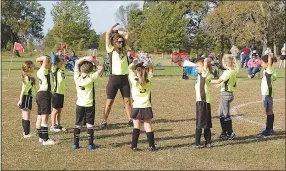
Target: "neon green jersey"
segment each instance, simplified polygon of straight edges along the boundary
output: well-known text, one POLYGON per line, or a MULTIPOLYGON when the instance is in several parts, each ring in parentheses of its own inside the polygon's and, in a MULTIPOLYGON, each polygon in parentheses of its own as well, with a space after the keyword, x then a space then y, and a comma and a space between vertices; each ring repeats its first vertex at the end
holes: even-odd
POLYGON ((113 46, 109 45, 110 46, 106 46, 107 53, 112 53, 111 56, 111 74, 114 75, 127 75, 128 73, 128 61, 127 56, 121 56, 114 50, 113 46))
POLYGON ((85 107, 89 107, 93 106, 93 103, 95 99, 94 95, 95 91, 94 86, 94 82, 97 80, 99 76, 99 72, 98 71, 90 74, 86 74, 82 73, 77 69, 75 67, 74 76, 74 80, 76 85, 77 95, 77 100, 76 104, 79 106, 85 107))
POLYGON ((49 70, 42 67, 38 70, 37 75, 37 76, 39 80, 39 88, 38 92, 41 91, 51 91, 50 73, 50 71, 49 70))
POLYGON ((54 92, 58 94, 62 94, 65 95, 66 91, 65 76, 65 68, 63 65, 62 68, 57 68, 57 66, 55 65, 53 65, 51 71, 52 69, 53 76, 54 88, 54 92))
POLYGON ((277 76, 276 71, 275 71, 272 69, 267 69, 263 71, 263 76, 261 84, 261 92, 263 96, 264 96, 268 95, 273 97, 274 90, 273 83, 277 78, 277 76))
POLYGON ((25 95, 29 95, 33 97, 35 96, 35 86, 32 81, 30 77, 26 76, 25 76, 23 81, 22 84, 22 88, 20 96, 20 100, 22 100, 24 94, 25 95))
POLYGON ((153 73, 150 71, 148 74, 148 82, 143 86, 142 87, 138 81, 138 78, 136 74, 134 72, 130 72, 128 77, 131 85, 131 92, 133 100, 132 108, 146 108, 151 107, 150 99, 151 85, 151 80, 153 76, 153 73))
POLYGON ((239 71, 239 70, 238 66, 236 69, 232 70, 225 70, 222 75, 221 75, 219 79, 223 80, 223 82, 221 84, 221 91, 225 91, 232 92, 236 91, 237 86, 236 82, 237 78, 237 75, 239 71))
POLYGON ((209 69, 207 69, 202 72, 203 73, 198 74, 197 80, 195 85, 196 97, 196 101, 204 101, 208 103, 211 103, 211 98, 209 84, 210 86, 211 77, 211 73, 210 75, 209 69))

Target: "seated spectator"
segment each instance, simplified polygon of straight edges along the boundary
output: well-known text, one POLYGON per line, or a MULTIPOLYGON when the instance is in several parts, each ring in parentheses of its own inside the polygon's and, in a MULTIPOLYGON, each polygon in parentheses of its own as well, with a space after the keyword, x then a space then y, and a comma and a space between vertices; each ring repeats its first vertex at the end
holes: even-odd
POLYGON ((258 59, 256 54, 252 54, 252 58, 248 61, 247 65, 248 67, 248 78, 250 79, 254 78, 255 74, 259 72, 260 72, 261 63, 262 63, 260 59, 258 59))

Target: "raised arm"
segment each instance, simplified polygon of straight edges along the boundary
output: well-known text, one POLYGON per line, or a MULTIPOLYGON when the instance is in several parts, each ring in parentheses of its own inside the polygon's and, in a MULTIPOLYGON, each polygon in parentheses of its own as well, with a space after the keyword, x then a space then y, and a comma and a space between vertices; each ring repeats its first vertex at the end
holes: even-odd
POLYGON ((208 65, 211 60, 210 58, 205 58, 204 61, 204 69, 205 71, 208 67, 208 65))
POLYGON ((273 53, 270 52, 268 55, 268 65, 267 69, 271 69, 272 67, 273 61, 273 57, 274 57, 273 53))
POLYGON ((118 31, 119 35, 123 36, 126 41, 128 38, 128 32, 124 31, 118 31))
POLYGON ((137 63, 138 63, 138 59, 134 59, 132 63, 130 64, 128 68, 129 70, 129 72, 134 72, 134 69, 137 63))
POLYGON ((47 69, 48 67, 48 65, 50 58, 49 56, 41 56, 37 58, 36 61, 37 62, 42 62, 41 68, 43 68, 47 69))
POLYGON ((110 42, 110 33, 112 32, 113 28, 117 26, 118 25, 119 25, 117 22, 116 24, 109 28, 106 32, 106 46, 109 46, 110 42))
POLYGON ((96 66, 98 70, 99 75, 102 76, 104 69, 102 65, 101 66, 97 60, 96 62, 96 66))

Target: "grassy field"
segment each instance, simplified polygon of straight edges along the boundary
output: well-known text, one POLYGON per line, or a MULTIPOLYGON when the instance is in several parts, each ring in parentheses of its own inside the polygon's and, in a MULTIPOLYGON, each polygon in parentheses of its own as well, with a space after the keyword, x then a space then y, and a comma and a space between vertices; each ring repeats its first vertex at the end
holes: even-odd
MULTIPOLYGON (((73 138, 73 127, 75 119, 75 108, 76 96, 75 87, 72 77, 72 73, 67 72, 67 93, 62 118, 62 124, 70 129, 65 133, 51 133, 50 137, 56 139, 60 143, 54 146, 41 146, 36 136, 30 139, 23 139, 20 110, 16 107, 21 89, 21 75, 20 66, 22 61, 33 58, 15 58, 10 77, 7 78, 9 63, 9 57, 3 55, 2 60, 2 141, 2 170, 26 170, 30 169, 39 170, 136 170, 158 170, 194 170, 203 169, 236 170, 240 169, 245 170, 249 169, 260 170, 285 170, 285 70, 277 69, 279 77, 274 86, 275 92, 274 101, 275 123, 275 135, 265 138, 256 137, 256 134, 262 129, 266 119, 263 109, 260 92, 260 79, 247 80, 247 71, 240 70, 238 82, 238 90, 235 94, 235 98, 231 105, 234 130, 237 135, 237 139, 230 141, 221 141, 218 137, 221 131, 217 113, 219 101, 219 90, 212 87, 212 140, 215 147, 210 149, 193 149, 189 145, 194 142, 195 126, 195 102, 194 79, 186 80, 181 80, 182 69, 178 67, 165 67, 170 59, 154 59, 155 63, 162 63, 163 67, 155 72, 152 90, 152 100, 154 116, 153 126, 155 134, 155 140, 160 150, 154 153, 148 151, 148 145, 145 134, 142 128, 138 146, 144 151, 135 153, 130 150, 132 127, 127 126, 127 120, 122 100, 118 94, 110 115, 108 129, 99 131, 98 126, 102 117, 106 97, 105 88, 108 78, 103 76, 96 84, 96 121, 95 142, 101 146, 100 150, 90 151, 86 149, 88 143, 86 131, 82 131, 80 144, 83 148, 77 151, 72 150, 73 138)), ((37 107, 34 98, 31 119, 31 130, 35 132, 36 111, 37 107)))

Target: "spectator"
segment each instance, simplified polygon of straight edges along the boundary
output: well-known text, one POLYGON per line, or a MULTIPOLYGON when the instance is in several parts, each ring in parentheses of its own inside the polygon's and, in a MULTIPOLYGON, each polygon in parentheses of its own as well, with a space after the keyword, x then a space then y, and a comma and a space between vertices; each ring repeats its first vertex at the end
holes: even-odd
POLYGON ((243 52, 242 57, 241 64, 241 68, 245 67, 244 66, 244 62, 247 68, 247 64, 249 60, 250 50, 247 45, 246 47, 245 47, 240 51, 243 52))
POLYGON ((281 68, 282 62, 284 63, 284 67, 285 69, 285 65, 286 53, 286 43, 284 43, 282 50, 281 48, 281 52, 280 61, 279 68, 281 68))
POLYGON ((239 51, 239 49, 234 45, 232 45, 232 47, 230 51, 233 57, 236 58, 237 58, 239 51))
POLYGON ((260 72, 260 68, 262 63, 260 59, 257 58, 258 55, 257 55, 253 53, 252 56, 253 57, 249 60, 247 64, 248 68, 248 78, 250 79, 254 78, 255 74, 258 72, 260 72))

